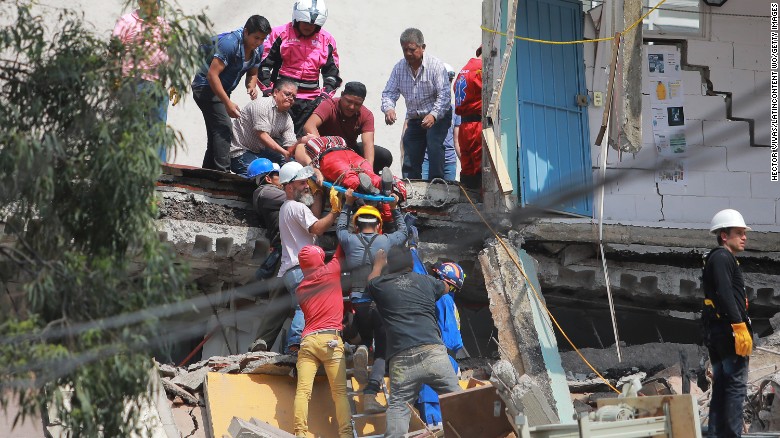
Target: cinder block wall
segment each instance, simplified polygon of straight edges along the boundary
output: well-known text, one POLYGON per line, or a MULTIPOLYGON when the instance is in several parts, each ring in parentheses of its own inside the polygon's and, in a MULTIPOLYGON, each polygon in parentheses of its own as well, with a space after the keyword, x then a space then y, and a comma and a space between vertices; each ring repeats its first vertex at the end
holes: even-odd
MULTIPOLYGON (((684 185, 660 185, 655 182, 655 166, 657 154, 653 141, 650 106, 650 88, 643 83, 642 149, 637 155, 621 154, 610 148, 608 155, 607 176, 621 176, 606 188, 604 211, 605 219, 635 225, 650 224, 673 227, 707 228, 713 214, 723 208, 737 208, 755 229, 780 232, 780 183, 770 181, 769 148, 751 145, 748 122, 728 120, 726 99, 722 96, 707 96, 700 71, 683 71, 685 124, 689 152, 684 185)), ((728 1, 723 7, 708 9, 717 14, 761 15, 765 18, 712 15, 703 17, 707 30, 704 37, 688 38, 687 64, 707 67, 715 91, 732 92, 732 117, 755 120, 755 144, 769 145, 769 3, 763 0, 728 1)), ((589 108, 593 143, 600 124, 603 108, 589 108)), ((586 68, 601 67, 604 60, 594 60, 593 50, 586 50, 586 68)), ((594 181, 598 181, 600 148, 593 146, 594 181)), ((589 90, 604 91, 605 85, 593 84, 592 74, 588 74, 589 90)))

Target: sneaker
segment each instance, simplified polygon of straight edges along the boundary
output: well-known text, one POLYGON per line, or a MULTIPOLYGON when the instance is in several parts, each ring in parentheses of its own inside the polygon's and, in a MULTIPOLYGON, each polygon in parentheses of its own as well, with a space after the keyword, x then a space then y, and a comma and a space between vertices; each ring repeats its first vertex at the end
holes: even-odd
POLYGON ((363 414, 369 414, 385 412, 387 408, 378 401, 376 394, 363 394, 363 414))
POLYGON ((365 173, 358 173, 359 183, 359 190, 364 193, 369 194, 378 194, 379 191, 373 184, 370 177, 365 173))
POLYGON ((249 347, 249 352, 263 352, 268 351, 268 347, 265 341, 261 339, 258 339, 252 343, 249 347))
POLYGON ((381 178, 382 182, 381 185, 381 189, 382 195, 387 196, 391 196, 393 189, 394 178, 392 173, 389 167, 384 167, 381 173, 381 178))
POLYGON ((379 382, 375 380, 369 380, 363 391, 364 395, 365 394, 375 395, 381 391, 381 388, 379 382))
POLYGON ((367 368, 368 364, 368 350, 366 346, 360 345, 356 350, 353 356, 353 374, 355 378, 361 386, 366 384, 368 380, 368 372, 367 368))

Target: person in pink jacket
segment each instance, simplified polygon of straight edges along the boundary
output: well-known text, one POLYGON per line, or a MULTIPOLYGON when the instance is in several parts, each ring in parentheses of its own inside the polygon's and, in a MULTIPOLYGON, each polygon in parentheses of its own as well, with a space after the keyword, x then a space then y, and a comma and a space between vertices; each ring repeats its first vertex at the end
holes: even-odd
MULTIPOLYGON (((157 0, 139 0, 137 9, 119 18, 112 33, 112 40, 111 50, 122 58, 122 77, 135 79, 135 93, 133 98, 143 95, 151 98, 155 105, 149 109, 147 116, 150 125, 166 123, 169 98, 173 100, 173 105, 177 105, 179 98, 178 92, 172 86, 169 90, 169 94, 165 93, 160 82, 158 68, 169 60, 165 48, 166 40, 165 36, 170 32, 170 26, 167 20, 160 15, 160 7, 157 0)), ((167 160, 167 145, 161 145, 158 150, 158 155, 164 164, 167 160)))
POLYGON ((294 4, 292 22, 273 28, 264 43, 263 59, 260 66, 259 79, 260 85, 264 92, 271 89, 273 82, 281 78, 292 80, 298 84, 298 94, 289 113, 293 120, 295 131, 299 137, 304 135, 303 126, 311 114, 326 95, 333 95, 342 83, 339 73, 339 60, 335 38, 322 28, 329 14, 324 0, 299 0, 294 4), (321 87, 319 80, 321 74, 324 82, 321 87))

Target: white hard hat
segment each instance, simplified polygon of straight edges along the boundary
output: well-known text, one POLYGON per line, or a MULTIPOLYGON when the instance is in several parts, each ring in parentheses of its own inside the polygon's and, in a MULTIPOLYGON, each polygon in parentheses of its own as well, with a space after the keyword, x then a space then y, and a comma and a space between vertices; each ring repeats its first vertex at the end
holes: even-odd
POLYGON ((328 15, 328 11, 325 0, 300 0, 295 2, 293 9, 292 22, 304 22, 316 25, 321 27, 325 24, 328 15))
POLYGON ((738 211, 731 209, 724 209, 715 214, 711 220, 710 233, 714 234, 719 230, 724 228, 737 227, 744 228, 747 230, 751 230, 751 228, 747 226, 742 216, 738 211))
POLYGON ((299 163, 294 161, 286 163, 282 166, 279 172, 280 184, 286 184, 295 181, 304 180, 314 175, 313 168, 309 166, 304 167, 299 163))

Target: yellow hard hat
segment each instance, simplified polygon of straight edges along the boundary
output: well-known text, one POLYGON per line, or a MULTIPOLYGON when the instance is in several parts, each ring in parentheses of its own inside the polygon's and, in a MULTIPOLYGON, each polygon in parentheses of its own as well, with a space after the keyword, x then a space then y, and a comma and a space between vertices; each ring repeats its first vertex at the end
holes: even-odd
POLYGON ((382 220, 381 215, 377 208, 373 206, 367 205, 363 205, 365 206, 360 207, 353 216, 353 224, 356 228, 359 216, 373 216, 377 219, 380 226, 382 225, 382 220))

